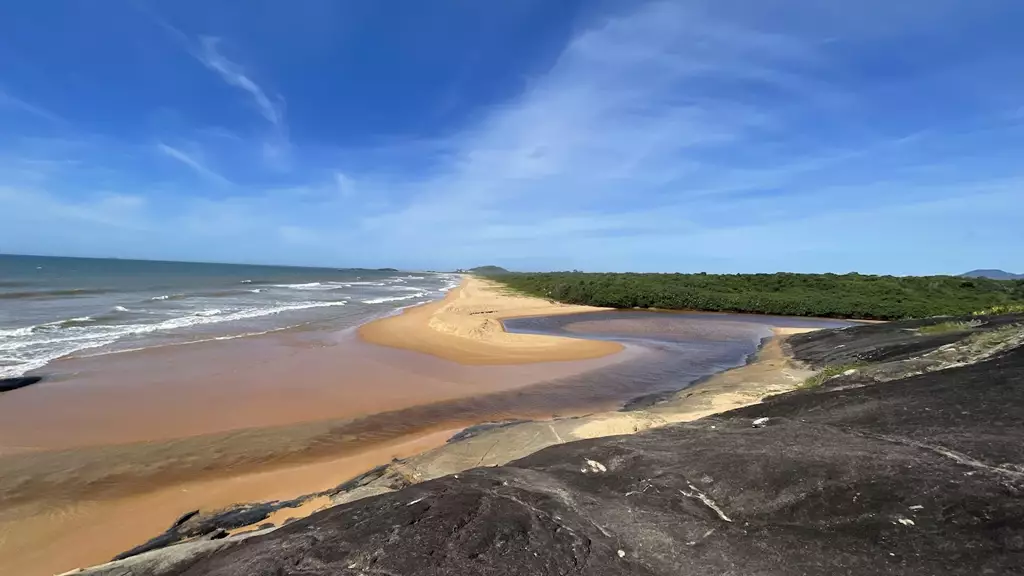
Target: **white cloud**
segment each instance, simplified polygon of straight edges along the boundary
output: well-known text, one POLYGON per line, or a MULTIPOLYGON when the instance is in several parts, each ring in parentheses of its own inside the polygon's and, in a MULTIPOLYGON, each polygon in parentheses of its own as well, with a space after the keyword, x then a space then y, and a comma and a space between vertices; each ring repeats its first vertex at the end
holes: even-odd
POLYGON ((233 184, 230 181, 215 171, 209 168, 193 156, 188 154, 181 150, 161 142, 157 144, 158 150, 167 156, 187 166, 205 178, 220 185, 228 186, 233 184))
POLYGON ((722 150, 773 126, 775 118, 738 97, 732 98, 701 88, 711 82, 733 86, 777 82, 789 66, 815 61, 814 51, 797 40, 773 34, 740 29, 711 20, 679 3, 657 3, 585 31, 570 42, 549 72, 532 81, 527 91, 515 100, 497 108, 483 122, 452 139, 454 162, 433 181, 409 183, 404 192, 412 201, 400 211, 366 220, 367 227, 437 232, 451 223, 494 230, 529 227, 541 234, 535 223, 555 214, 578 221, 606 212, 630 212, 642 193, 647 204, 678 204, 687 177, 702 166, 701 156, 722 150))
POLYGON ((271 137, 263 143, 263 154, 265 159, 276 165, 286 164, 290 145, 288 139, 288 129, 285 117, 285 99, 278 95, 268 95, 266 91, 249 76, 241 66, 224 56, 218 49, 221 39, 214 37, 204 37, 200 39, 199 49, 196 56, 205 66, 219 75, 224 82, 247 93, 252 100, 260 114, 272 126, 271 137))
MULTIPOLYGON (((1019 175, 1019 169, 984 167, 952 151, 936 155, 930 148, 957 140, 949 134, 923 125, 895 135, 861 123, 867 98, 825 81, 846 56, 834 38, 841 33, 848 44, 859 35, 889 38, 893 32, 870 29, 870 21, 831 13, 819 29, 782 21, 766 7, 763 20, 751 19, 733 3, 658 2, 584 30, 571 41, 548 72, 532 81, 520 96, 493 109, 482 122, 444 141, 451 159, 428 181, 402 180, 389 188, 404 201, 399 209, 362 217, 362 231, 380 236, 383 250, 421 253, 424 259, 443 252, 451 263, 496 255, 591 266, 603 260, 623 269, 643 268, 648 261, 671 262, 673 253, 699 260, 701 250, 743 268, 758 260, 756 245, 766 243, 779 252, 773 262, 813 261, 806 253, 822 255, 834 250, 820 242, 795 241, 817 221, 833 226, 858 220, 871 230, 871 213, 891 211, 877 220, 892 224, 935 201, 970 206, 973 195, 1001 190, 1001 178, 1019 175), (952 158, 962 173, 928 167, 952 158), (826 129, 839 136, 835 141, 816 133, 826 129), (745 242, 723 242, 733 236, 745 242)), ((878 3, 871 20, 907 16, 906 10, 878 3)), ((906 223, 906 238, 919 252, 927 247, 912 242, 918 223, 906 223)), ((990 207, 1005 207, 1009 195, 990 197, 990 207)), ((937 30, 954 22, 929 18, 924 23, 937 30)), ((947 224, 960 207, 935 216, 947 224)), ((857 246, 856 232, 843 233, 844 241, 857 246)), ((861 9, 851 4, 842 10, 853 13, 861 9)), ((361 174, 361 185, 375 187, 361 174)))
POLYGON ((201 40, 199 57, 202 63, 212 70, 218 73, 225 82, 249 93, 261 115, 268 121, 276 126, 282 126, 284 122, 284 116, 280 101, 276 103, 271 100, 260 86, 248 76, 244 72, 240 66, 223 56, 217 49, 220 39, 213 37, 203 37, 201 40))
POLYGON ((338 193, 343 197, 347 198, 353 196, 355 192, 355 184, 352 178, 341 172, 335 172, 334 177, 338 193))

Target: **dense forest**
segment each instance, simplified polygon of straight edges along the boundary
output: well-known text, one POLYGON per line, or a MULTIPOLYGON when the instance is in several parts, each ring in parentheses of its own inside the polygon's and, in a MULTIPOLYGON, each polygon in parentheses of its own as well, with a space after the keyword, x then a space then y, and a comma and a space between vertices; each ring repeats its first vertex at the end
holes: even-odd
POLYGON ((488 276, 516 291, 567 303, 619 308, 645 308, 756 313, 784 315, 887 320, 945 315, 965 315, 999 306, 1024 304, 1024 280, 1005 281, 947 276, 911 277, 877 276, 855 274, 797 274, 791 273, 716 275, 710 274, 658 274, 554 272, 550 273, 509 273, 488 276))

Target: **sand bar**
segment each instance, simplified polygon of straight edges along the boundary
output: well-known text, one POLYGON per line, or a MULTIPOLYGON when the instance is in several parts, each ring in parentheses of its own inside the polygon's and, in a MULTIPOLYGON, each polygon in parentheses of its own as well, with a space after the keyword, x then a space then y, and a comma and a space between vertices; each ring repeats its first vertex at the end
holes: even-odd
POLYGON ((623 349, 622 345, 614 342, 589 340, 543 335, 508 333, 500 320, 515 317, 568 314, 604 310, 593 307, 562 304, 539 298, 512 294, 495 282, 467 275, 459 287, 451 291, 442 301, 408 309, 401 314, 369 323, 359 328, 359 336, 364 340, 375 344, 421 352, 463 364, 476 365, 497 365, 591 359, 615 354, 623 349))

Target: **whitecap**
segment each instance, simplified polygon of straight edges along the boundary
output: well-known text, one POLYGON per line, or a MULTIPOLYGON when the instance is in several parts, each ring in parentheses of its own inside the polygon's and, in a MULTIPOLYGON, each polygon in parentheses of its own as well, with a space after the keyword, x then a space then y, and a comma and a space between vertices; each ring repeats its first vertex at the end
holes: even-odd
POLYGON ((115 306, 112 311, 121 312, 127 312, 131 311, 127 308, 122 306, 115 306))
POLYGON ((363 300, 362 303, 367 304, 377 304, 394 301, 398 301, 418 298, 426 296, 427 292, 418 292, 416 293, 405 296, 385 297, 367 300, 363 300))
POLYGON ((273 287, 293 290, 308 291, 326 291, 337 290, 350 287, 355 284, 372 285, 383 285, 383 284, 351 282, 310 282, 312 283, 292 284, 283 284, 273 285, 273 287))
POLYGON ((15 377, 44 366, 54 360, 83 350, 107 346, 127 337, 159 332, 167 332, 202 325, 242 320, 319 307, 345 306, 346 301, 315 302, 308 301, 260 308, 248 308, 225 313, 222 309, 205 310, 186 316, 172 318, 159 322, 148 324, 73 326, 50 332, 34 334, 32 326, 15 329, 0 330, 0 352, 14 360, 14 365, 0 367, 0 377, 15 377))
POLYGON ((15 338, 30 335, 37 326, 28 326, 12 329, 0 329, 0 338, 15 338))
POLYGON ((303 290, 315 289, 321 286, 321 283, 317 282, 310 282, 312 283, 288 284, 277 284, 273 285, 274 287, 281 288, 303 290))
POLYGON ((58 328, 71 327, 77 325, 77 324, 92 323, 96 321, 92 316, 81 316, 59 321, 48 323, 40 326, 40 328, 44 327, 49 328, 58 328))

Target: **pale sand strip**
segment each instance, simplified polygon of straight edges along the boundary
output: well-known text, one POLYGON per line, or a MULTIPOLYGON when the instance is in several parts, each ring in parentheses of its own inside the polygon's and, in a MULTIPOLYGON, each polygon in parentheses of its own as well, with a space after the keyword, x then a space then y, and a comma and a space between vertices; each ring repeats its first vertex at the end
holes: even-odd
POLYGON ((623 345, 613 342, 588 340, 542 335, 516 334, 505 331, 500 320, 515 317, 567 314, 603 310, 595 307, 560 304, 539 298, 508 294, 499 284, 479 278, 467 276, 459 287, 453 290, 441 301, 407 309, 401 314, 372 322, 361 327, 358 332, 363 340, 376 344, 421 352, 463 364, 490 365, 590 359, 606 356, 621 351, 623 345))

